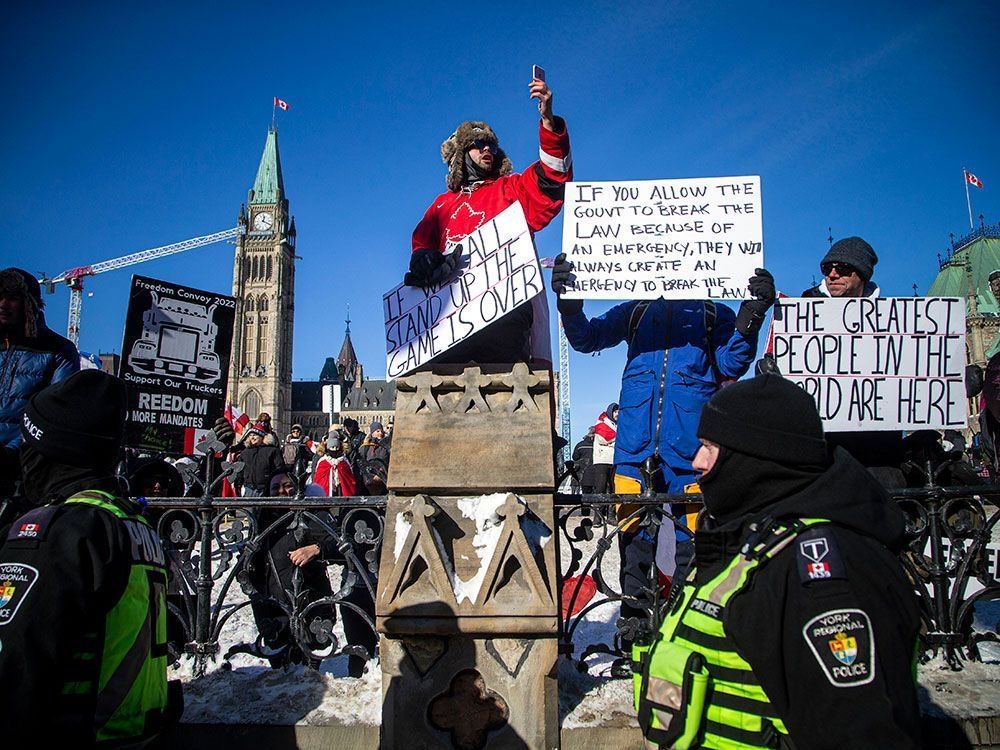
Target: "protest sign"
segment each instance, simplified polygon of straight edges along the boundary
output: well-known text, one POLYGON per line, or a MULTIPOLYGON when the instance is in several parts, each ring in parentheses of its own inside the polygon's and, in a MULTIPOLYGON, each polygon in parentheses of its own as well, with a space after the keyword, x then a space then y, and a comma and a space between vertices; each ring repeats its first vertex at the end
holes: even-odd
POLYGON ((748 280, 763 263, 760 180, 758 176, 731 177, 586 183, 574 182, 566 186, 563 231, 563 250, 574 264, 575 281, 570 282, 564 297, 578 299, 700 299, 705 298, 746 299, 748 280))
POLYGON ((459 273, 442 284, 425 289, 400 285, 383 295, 387 359, 387 378, 393 379, 409 372, 476 333, 543 291, 543 281, 533 242, 520 203, 514 203, 492 220, 484 224, 460 241, 463 246, 459 273))
POLYGON ((133 448, 172 453, 189 453, 224 410, 235 315, 235 301, 232 297, 139 276, 133 276, 125 327, 119 375, 130 384, 125 444, 133 448))
POLYGON ((779 371, 814 397, 826 431, 946 429, 965 429, 969 412, 964 383, 966 359, 965 334, 965 302, 958 298, 780 298, 775 305, 771 346, 779 371))

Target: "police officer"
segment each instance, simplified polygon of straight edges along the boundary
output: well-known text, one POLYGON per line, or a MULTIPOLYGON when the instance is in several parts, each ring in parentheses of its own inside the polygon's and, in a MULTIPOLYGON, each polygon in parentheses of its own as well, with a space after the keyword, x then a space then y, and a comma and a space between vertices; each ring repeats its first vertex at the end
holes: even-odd
POLYGON ((166 656, 165 558, 156 534, 141 515, 141 507, 121 497, 114 471, 121 445, 126 410, 125 383, 98 370, 84 370, 36 394, 28 403, 23 418, 21 455, 24 493, 35 508, 13 522, 0 538, 0 704, 4 709, 3 741, 73 740, 75 746, 128 746, 150 739, 179 711, 179 690, 167 689, 166 656))
POLYGON ((813 400, 794 384, 775 375, 764 375, 726 387, 713 396, 702 412, 698 432, 701 444, 693 465, 700 472, 706 515, 695 536, 695 561, 647 656, 636 646, 636 703, 646 738, 662 746, 840 748, 852 747, 919 748, 918 711, 913 665, 919 618, 915 597, 896 556, 904 540, 904 516, 872 476, 841 447, 829 452, 813 400))

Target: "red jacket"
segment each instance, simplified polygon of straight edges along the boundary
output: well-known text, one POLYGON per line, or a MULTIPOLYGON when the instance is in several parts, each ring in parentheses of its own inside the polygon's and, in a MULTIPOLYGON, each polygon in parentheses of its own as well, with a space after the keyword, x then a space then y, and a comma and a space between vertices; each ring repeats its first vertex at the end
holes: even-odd
POLYGON ((352 496, 356 494, 356 481, 348 461, 343 457, 336 459, 324 456, 317 462, 313 482, 319 485, 329 497, 345 496, 352 496), (336 472, 332 470, 336 465, 336 472))
MULTIPOLYGON (((561 117, 555 121, 560 132, 549 131, 539 124, 539 160, 519 174, 515 173, 482 183, 472 188, 446 192, 438 196, 427 210, 413 232, 412 250, 433 249, 444 252, 448 244, 457 242, 516 202, 520 202, 532 234, 546 227, 558 214, 562 207, 565 183, 572 180, 572 163, 568 133, 561 117)), ((533 316, 530 345, 532 360, 537 364, 549 365, 551 361, 548 308, 545 294, 538 294, 531 300, 533 316)))
POLYGON ((449 242, 453 243, 463 238, 494 217, 516 201, 521 203, 529 227, 533 232, 544 229, 562 209, 564 184, 572 179, 572 164, 568 135, 564 122, 561 118, 556 121, 562 132, 552 132, 539 125, 540 159, 520 174, 510 174, 470 189, 443 193, 435 199, 413 232, 412 251, 425 248, 444 251, 449 242))

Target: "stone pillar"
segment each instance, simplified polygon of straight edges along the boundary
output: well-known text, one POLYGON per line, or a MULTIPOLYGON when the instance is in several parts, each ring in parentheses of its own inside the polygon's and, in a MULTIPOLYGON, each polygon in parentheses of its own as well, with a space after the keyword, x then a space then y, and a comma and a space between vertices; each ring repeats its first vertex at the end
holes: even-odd
POLYGON ((556 577, 551 377, 549 371, 517 366, 442 366, 398 380, 386 523, 376 607, 383 678, 382 748, 478 750, 482 748, 557 748, 559 744, 557 672, 558 599, 556 577))

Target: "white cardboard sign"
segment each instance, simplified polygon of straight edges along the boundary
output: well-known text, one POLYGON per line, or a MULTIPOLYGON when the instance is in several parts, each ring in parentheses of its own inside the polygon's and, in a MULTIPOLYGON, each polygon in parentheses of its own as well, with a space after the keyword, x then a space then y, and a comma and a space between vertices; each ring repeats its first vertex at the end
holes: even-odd
POLYGON ((515 202, 492 220, 484 224, 460 241, 463 246, 461 271, 443 284, 425 289, 400 285, 383 295, 387 359, 387 378, 392 379, 404 375, 469 337, 544 291, 542 274, 532 239, 520 203, 515 202))
POLYGON ((966 429, 969 409, 963 380, 966 361, 965 324, 965 302, 959 298, 876 298, 779 298, 775 305, 771 347, 780 372, 814 397, 826 431, 946 429, 966 429))
POLYGON ((584 183, 574 182, 567 184, 563 228, 563 250, 574 264, 575 279, 563 296, 578 299, 746 299, 748 281, 763 264, 760 176, 584 183))

